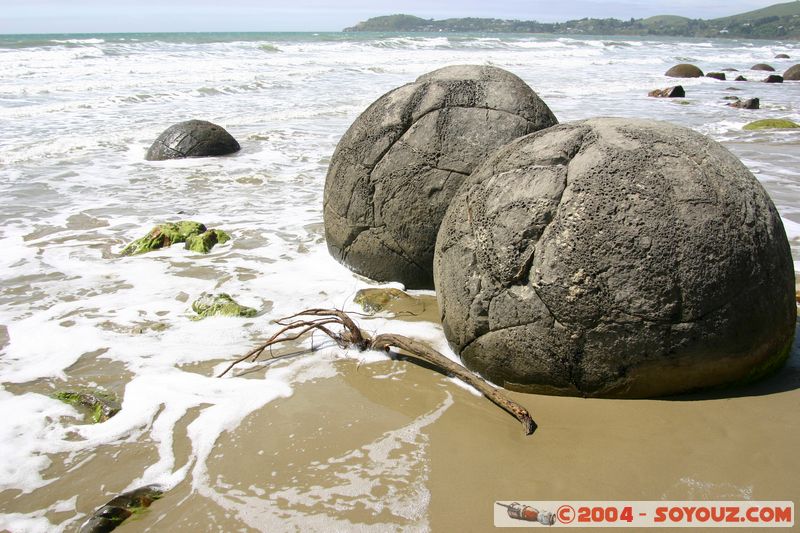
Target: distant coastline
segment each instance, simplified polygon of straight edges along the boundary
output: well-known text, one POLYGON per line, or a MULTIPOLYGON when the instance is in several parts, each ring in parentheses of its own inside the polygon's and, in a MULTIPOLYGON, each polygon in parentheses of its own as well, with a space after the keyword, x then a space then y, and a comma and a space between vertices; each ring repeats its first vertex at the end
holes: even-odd
POLYGON ((477 32, 500 33, 538 33, 600 35, 664 36, 776 39, 800 40, 800 0, 796 0, 787 3, 777 4, 757 10, 721 18, 705 20, 669 15, 656 16, 643 19, 585 18, 555 23, 543 23, 532 20, 509 20, 489 18, 452 18, 439 20, 427 19, 405 14, 398 14, 371 18, 343 30, 345 32, 477 32))

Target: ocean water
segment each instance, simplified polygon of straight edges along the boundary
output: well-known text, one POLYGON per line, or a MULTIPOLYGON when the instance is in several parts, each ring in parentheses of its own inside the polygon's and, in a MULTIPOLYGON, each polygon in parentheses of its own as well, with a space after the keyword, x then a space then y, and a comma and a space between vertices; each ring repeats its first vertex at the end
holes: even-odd
MULTIPOLYGON (((779 210, 791 242, 796 271, 800 271, 800 131, 745 132, 741 126, 755 119, 785 117, 800 123, 800 82, 760 84, 766 73, 747 70, 755 63, 770 62, 779 73, 800 60, 800 44, 794 42, 504 35, 266 34, 172 34, 0 36, 0 343, 0 520, 0 527, 16 531, 57 531, 74 528, 86 517, 76 499, 52 489, 63 472, 79 472, 101 454, 120 454, 142 442, 151 450, 142 472, 123 475, 122 489, 156 482, 168 488, 188 482, 195 492, 218 495, 205 467, 219 439, 263 406, 292 395, 298 383, 334 378, 339 356, 362 357, 365 363, 382 359, 380 354, 343 354, 332 346, 252 375, 221 379, 212 376, 275 329, 270 321, 308 307, 354 308, 352 294, 369 285, 327 256, 322 227, 322 189, 329 159, 341 135, 364 108, 385 92, 431 70, 451 64, 488 64, 511 70, 532 86, 562 122, 597 116, 641 117, 670 121, 710 135, 741 158, 768 190, 779 210), (172 123, 194 118, 219 123, 238 139, 243 150, 230 157, 147 163, 143 155, 156 136, 172 123), (161 221, 192 219, 229 232, 234 239, 203 256, 178 246, 135 257, 118 257, 120 249, 161 221), (112 391, 123 401, 121 412, 103 424, 88 424, 76 410, 50 396, 57 390, 95 386, 112 391), (190 303, 204 292, 224 292, 259 311, 258 317, 193 320, 190 303), (706 72, 737 67, 752 82, 738 83, 710 79, 670 80, 662 74, 676 62, 693 62, 706 72), (686 88, 686 100, 647 98, 647 91, 680 83, 686 88), (760 97, 760 111, 728 108, 723 96, 760 97), (179 458, 172 445, 179 430, 191 442, 187 458, 179 458), (772 59, 783 52, 795 59, 772 59)), ((404 333, 426 340, 452 357, 437 324, 384 319, 369 321, 370 330, 404 333)), ((423 482, 413 494, 386 501, 381 511, 422 530, 427 499, 423 482)), ((425 444, 407 436, 438 418, 453 403, 449 397, 406 430, 388 434, 423 453, 425 444)), ((405 476, 411 463, 396 461, 383 475, 405 476)), ((369 453, 385 445, 384 441, 363 444, 369 453)), ((358 502, 364 495, 356 491, 343 497, 358 502)))

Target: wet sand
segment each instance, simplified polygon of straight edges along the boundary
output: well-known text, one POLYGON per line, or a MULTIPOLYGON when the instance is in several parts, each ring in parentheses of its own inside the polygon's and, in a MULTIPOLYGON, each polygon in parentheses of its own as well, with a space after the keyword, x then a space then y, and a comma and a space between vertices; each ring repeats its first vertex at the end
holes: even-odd
MULTIPOLYGON (((728 391, 658 400, 607 400, 555 397, 508 393, 531 411, 540 428, 526 438, 518 422, 492 404, 437 372, 401 360, 363 364, 351 359, 333 360, 337 375, 298 384, 292 397, 274 401, 247 417, 243 423, 217 440, 203 471, 192 462, 187 429, 199 411, 192 408, 174 430, 176 469, 186 464, 194 471, 148 510, 125 522, 117 531, 486 531, 492 529, 494 500, 799 500, 800 434, 800 344, 795 342, 789 363, 778 375, 753 385, 728 391)), ((75 497, 76 511, 88 514, 123 490, 157 459, 156 448, 146 437, 71 457, 56 455, 44 475, 54 482, 25 496, 8 490, 0 495, 0 507, 24 513, 50 507, 47 516, 54 524, 72 518, 67 530, 76 529, 86 517, 54 509, 54 503, 75 497)), ((205 374, 212 368, 204 363, 191 370, 205 374)))

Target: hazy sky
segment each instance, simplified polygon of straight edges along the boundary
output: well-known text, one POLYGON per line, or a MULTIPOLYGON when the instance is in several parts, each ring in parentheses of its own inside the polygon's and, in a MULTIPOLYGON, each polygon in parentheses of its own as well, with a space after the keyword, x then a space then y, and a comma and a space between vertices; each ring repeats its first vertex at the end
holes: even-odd
POLYGON ((373 16, 397 13, 412 14, 426 18, 440 18, 468 16, 527 19, 549 22, 588 17, 640 18, 660 14, 671 14, 697 18, 713 18, 756 9, 781 2, 777 0, 569 0, 562 1, 542 0, 414 0, 405 2, 378 0, 296 0, 285 2, 266 0, 0 0, 0 33, 214 31, 337 31, 373 16))

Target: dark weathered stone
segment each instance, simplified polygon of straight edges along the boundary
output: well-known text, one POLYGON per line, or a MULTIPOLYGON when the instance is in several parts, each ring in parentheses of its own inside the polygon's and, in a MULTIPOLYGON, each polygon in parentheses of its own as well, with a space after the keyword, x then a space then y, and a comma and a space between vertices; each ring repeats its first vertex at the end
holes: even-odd
POLYGON ((206 121, 196 120, 190 120, 173 125, 166 130, 156 139, 147 152, 145 158, 151 161, 196 157, 217 156, 231 154, 241 149, 239 143, 222 127, 206 121))
POLYGON ((766 79, 762 80, 766 83, 783 83, 784 79, 782 76, 778 75, 769 75, 766 79))
POLYGON ((775 71, 775 69, 771 66, 767 64, 756 64, 751 67, 751 70, 764 71, 775 71))
POLYGON ((774 56, 777 59, 788 59, 791 57, 787 54, 783 53, 780 53, 774 56))
POLYGON ((722 68, 724 69, 719 69, 723 72, 738 72, 738 70, 734 68, 722 68))
POLYGON ((81 525, 78 533, 109 533, 115 529, 133 514, 140 512, 149 507, 155 501, 161 498, 164 493, 158 486, 150 485, 127 492, 115 497, 105 505, 95 511, 86 522, 81 525))
POLYGON ((682 86, 678 85, 678 86, 669 87, 662 89, 656 89, 649 92, 647 96, 654 97, 666 97, 670 98, 679 97, 685 97, 685 92, 682 86))
POLYGON ((689 78, 702 77, 703 73, 701 69, 691 64, 679 64, 670 68, 664 75, 671 77, 685 78, 689 78))
POLYGON ((651 397, 753 379, 779 367, 787 356, 795 328, 794 271, 789 245, 779 215, 764 189, 741 162, 718 143, 688 129, 656 121, 599 118, 554 127, 519 139, 500 149, 475 170, 452 200, 438 234, 434 267, 437 293, 446 337, 467 366, 501 386, 521 391, 611 397, 651 397))
POLYGON ((784 80, 789 81, 796 81, 800 80, 800 64, 796 64, 785 71, 783 76, 784 80))
POLYGON ((754 110, 759 109, 760 105, 760 100, 757 98, 753 98, 744 100, 737 99, 737 100, 726 105, 732 107, 746 109, 754 110))
POLYGON ((722 72, 711 72, 706 74, 706 78, 707 77, 715 79, 722 81, 726 81, 726 75, 722 72))
POLYGON ((745 81, 749 81, 744 76, 740 75, 733 80, 738 82, 745 81))
POLYGON ((432 288, 432 259, 437 230, 451 197, 476 165, 495 149, 520 136, 551 126, 557 122, 551 111, 529 86, 509 72, 493 66, 450 66, 424 75, 414 82, 390 91, 375 102, 356 120, 341 139, 331 160, 324 191, 324 220, 328 249, 335 258, 357 273, 379 281, 400 281, 409 288, 432 288))

